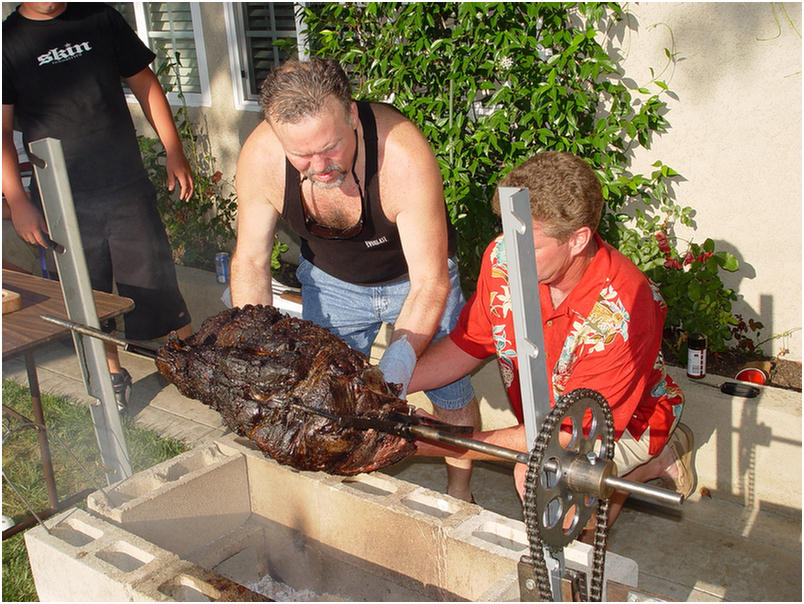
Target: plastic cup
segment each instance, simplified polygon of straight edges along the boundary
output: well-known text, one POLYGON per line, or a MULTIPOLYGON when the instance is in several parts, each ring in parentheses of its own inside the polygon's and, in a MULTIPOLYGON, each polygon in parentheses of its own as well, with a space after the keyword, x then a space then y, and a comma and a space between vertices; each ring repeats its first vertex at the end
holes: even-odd
POLYGON ((735 376, 735 379, 758 384, 766 384, 768 377, 765 371, 752 367, 740 369, 735 376))

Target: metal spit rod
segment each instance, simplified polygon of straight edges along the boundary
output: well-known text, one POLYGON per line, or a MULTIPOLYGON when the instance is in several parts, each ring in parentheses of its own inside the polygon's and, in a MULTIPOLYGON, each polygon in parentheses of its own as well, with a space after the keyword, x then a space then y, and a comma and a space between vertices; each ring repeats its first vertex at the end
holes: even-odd
MULTIPOLYGON (((407 428, 407 430, 418 437, 477 451, 495 457, 518 463, 528 464, 529 454, 453 434, 445 433, 428 426, 414 425, 407 428)), ((605 486, 665 504, 680 505, 684 498, 679 493, 614 476, 609 476, 604 479, 605 486)), ((550 472, 558 471, 557 464, 548 460, 544 464, 544 469, 550 472)))
MULTIPOLYGON (((480 452, 496 458, 524 464, 528 463, 529 454, 442 431, 429 426, 410 424, 400 424, 400 428, 420 438, 451 445, 480 452)), ((135 344, 95 328, 49 315, 39 315, 42 319, 82 334, 94 337, 120 346, 123 350, 153 359, 157 356, 156 350, 135 344)), ((661 503, 680 505, 684 496, 674 492, 613 476, 608 476, 603 481, 605 486, 647 498, 661 503)), ((548 461, 543 465, 547 471, 554 472, 558 470, 554 462, 548 461)))
POLYGON ((120 338, 96 328, 71 321, 50 315, 42 314, 40 318, 51 323, 67 328, 77 333, 97 338, 101 340, 115 344, 125 351, 156 360, 157 352, 155 349, 133 343, 127 340, 120 338))

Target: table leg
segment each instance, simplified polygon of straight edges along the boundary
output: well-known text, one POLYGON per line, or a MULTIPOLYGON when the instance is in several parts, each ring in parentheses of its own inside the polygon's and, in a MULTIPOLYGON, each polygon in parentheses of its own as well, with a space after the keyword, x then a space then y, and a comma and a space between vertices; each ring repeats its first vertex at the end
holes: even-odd
POLYGON ((34 417, 37 427, 37 432, 42 460, 43 472, 48 494, 49 506, 56 509, 58 503, 58 498, 54 473, 47 435, 47 430, 42 406, 35 361, 32 352, 25 353, 25 359, 34 417))

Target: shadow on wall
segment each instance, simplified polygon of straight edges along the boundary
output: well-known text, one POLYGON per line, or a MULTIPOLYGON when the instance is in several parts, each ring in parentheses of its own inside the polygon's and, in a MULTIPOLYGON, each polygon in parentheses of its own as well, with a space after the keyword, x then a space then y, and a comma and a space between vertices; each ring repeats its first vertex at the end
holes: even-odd
MULTIPOLYGON (((716 489, 712 489, 713 496, 737 503, 727 521, 732 530, 748 539, 755 538, 756 556, 749 556, 739 564, 745 569, 754 568, 755 576, 747 581, 756 581, 763 574, 757 569, 764 568, 769 574, 764 578, 772 580, 773 572, 762 556, 784 555, 773 551, 775 547, 789 547, 789 542, 764 547, 768 537, 767 528, 757 516, 758 510, 787 520, 788 530, 794 535, 801 530, 801 508, 767 500, 769 452, 784 446, 789 454, 800 450, 801 443, 779 434, 777 429, 762 419, 769 416, 760 412, 757 404, 747 402, 739 403, 733 398, 731 405, 717 413, 709 413, 706 424, 695 423, 696 441, 717 443, 714 452, 717 472, 716 489)), ((722 564, 735 552, 729 551, 701 568, 697 577, 702 583, 714 579, 718 571, 707 577, 714 569, 723 569, 722 564)), ((799 564, 793 566, 779 578, 776 588, 788 591, 795 588, 797 574, 800 588, 800 557, 799 564)), ((724 584, 723 601, 738 601, 744 598, 744 588, 737 580, 734 585, 724 584)), ((735 544, 727 537, 720 545, 730 548, 735 544)), ((800 489, 800 485, 790 485, 791 490, 800 489)), ((775 460, 784 463, 784 454, 775 460)), ((780 482, 778 487, 785 488, 780 482)))
MULTIPOLYGON (((676 3, 639 9, 642 24, 635 14, 626 8, 623 20, 608 32, 607 50, 612 57, 619 53, 627 58, 632 50, 632 35, 653 33, 661 42, 654 45, 657 53, 667 49, 673 56, 672 60, 664 54, 656 56, 663 58, 654 65, 657 79, 665 80, 673 89, 674 63, 692 59, 700 68, 689 67, 683 81, 675 84, 702 97, 714 93, 725 74, 753 71, 763 62, 768 49, 787 36, 801 37, 801 3, 768 3, 709 3, 687 4, 681 11, 676 3), (706 48, 706 60, 702 64, 696 55, 686 56, 690 49, 706 48)), ((793 75, 792 71, 779 76, 786 77, 793 75)))
MULTIPOLYGON (((775 351, 790 349, 792 334, 782 335, 777 338, 771 338, 776 334, 784 334, 788 330, 797 330, 801 326, 777 325, 775 318, 775 309, 774 296, 762 293, 759 297, 759 307, 755 308, 745 300, 740 291, 740 286, 743 279, 754 279, 758 276, 755 267, 743 257, 737 247, 724 240, 715 240, 715 250, 731 253, 739 261, 739 270, 734 273, 721 271, 720 275, 725 286, 736 291, 738 299, 732 304, 732 314, 741 316, 746 323, 751 319, 759 322, 764 326, 757 332, 750 332, 743 334, 757 343, 769 338, 760 348, 764 354, 773 356, 775 351)), ((731 345, 737 344, 732 340, 731 345)))
MULTIPOLYGON (((738 299, 732 303, 732 315, 740 314, 747 323, 749 319, 762 322, 765 327, 764 331, 770 332, 772 328, 772 317, 770 313, 772 305, 772 300, 768 301, 767 315, 761 316, 762 309, 756 310, 745 300, 740 290, 740 285, 744 279, 753 280, 758 276, 755 267, 745 259, 739 249, 729 241, 723 240, 715 240, 715 249, 732 254, 738 261, 739 269, 733 273, 721 270, 719 274, 724 286, 735 291, 738 299)), ((773 296, 763 296, 771 299, 773 296)), ((734 340, 729 345, 735 345, 734 340)), ((744 334, 750 337, 752 334, 744 334)))
MULTIPOLYGON (((712 406, 696 408, 695 387, 690 385, 688 400, 689 409, 685 409, 685 423, 694 427, 696 447, 706 460, 704 474, 699 485, 709 490, 711 495, 745 506, 746 510, 757 509, 800 518, 800 508, 794 509, 784 502, 790 499, 785 494, 769 502, 769 489, 771 485, 782 486, 779 478, 792 468, 795 461, 788 456, 801 450, 800 430, 790 420, 800 417, 796 410, 779 404, 782 399, 774 398, 773 393, 766 393, 755 399, 728 397, 706 398, 712 406), (784 463, 789 460, 791 468, 780 467, 778 475, 768 474, 768 468, 784 463)), ((800 489, 800 481, 796 484, 788 484, 788 494, 800 489)), ((750 524, 740 525, 743 530, 750 530, 750 524)), ((735 518, 734 523, 736 527, 741 519, 735 518)))

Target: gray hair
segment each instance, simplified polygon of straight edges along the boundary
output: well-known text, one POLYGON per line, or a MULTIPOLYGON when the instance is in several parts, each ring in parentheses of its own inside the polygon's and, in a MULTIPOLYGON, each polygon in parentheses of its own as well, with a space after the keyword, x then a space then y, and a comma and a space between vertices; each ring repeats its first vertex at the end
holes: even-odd
POLYGON ((292 58, 268 74, 261 87, 259 101, 265 119, 270 122, 297 123, 306 117, 318 115, 325 101, 331 94, 341 103, 348 114, 351 107, 351 85, 344 71, 335 59, 324 59, 312 56, 309 61, 303 62, 292 58))

